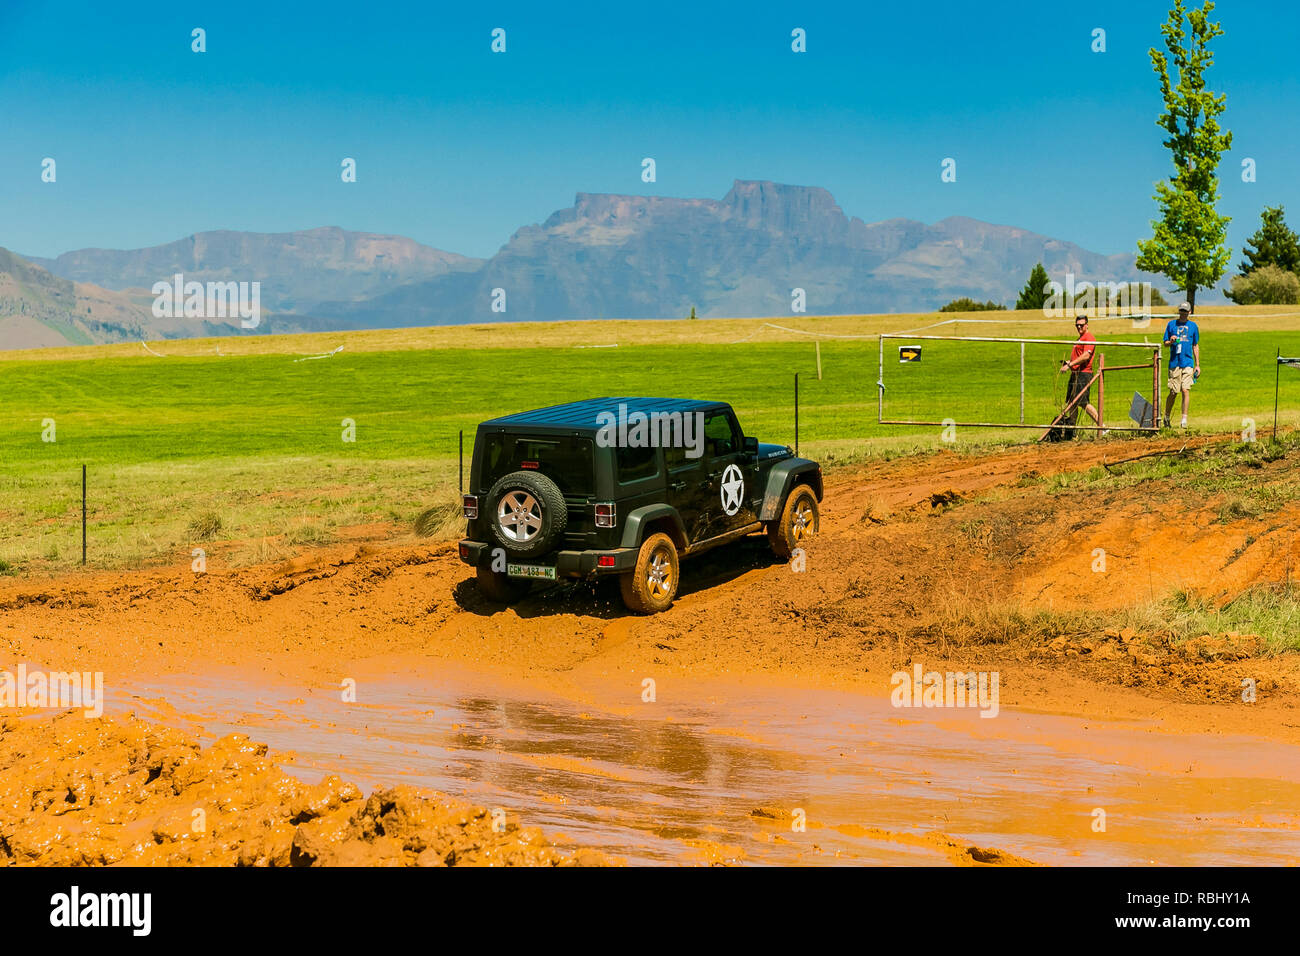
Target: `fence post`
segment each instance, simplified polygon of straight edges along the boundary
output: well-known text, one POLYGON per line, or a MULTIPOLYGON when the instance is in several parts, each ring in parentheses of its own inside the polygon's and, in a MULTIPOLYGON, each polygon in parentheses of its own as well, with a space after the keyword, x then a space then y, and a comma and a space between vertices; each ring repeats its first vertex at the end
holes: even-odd
POLYGON ((799 453, 799 375, 796 371, 794 381, 794 415, 795 437, 795 451, 796 457, 799 453))
POLYGON ((1276 442, 1277 425, 1278 415, 1278 396, 1280 385, 1280 346, 1277 351, 1277 355, 1275 363, 1275 403, 1272 441, 1276 442))
POLYGON ((1098 418, 1097 435, 1099 439, 1104 431, 1104 378, 1105 366, 1104 353, 1098 352, 1099 367, 1098 382, 1098 404, 1097 408, 1098 418))
POLYGON ((459 431, 458 470, 458 485, 460 493, 463 495, 464 490, 463 479, 463 429, 459 431))
POLYGON ((83 462, 82 471, 82 558, 81 563, 84 567, 87 561, 87 466, 83 462))
POLYGON ((1025 384, 1025 343, 1021 341, 1020 346, 1020 423, 1024 424, 1025 384))
POLYGON ((879 367, 877 387, 878 393, 878 423, 883 422, 883 405, 884 385, 883 380, 884 358, 883 344, 885 336, 883 334, 878 337, 879 349, 879 367))
POLYGON ((1153 408, 1153 417, 1152 428, 1153 432, 1158 432, 1160 415, 1159 408, 1159 378, 1160 350, 1156 348, 1153 352, 1153 396, 1152 400, 1153 408))

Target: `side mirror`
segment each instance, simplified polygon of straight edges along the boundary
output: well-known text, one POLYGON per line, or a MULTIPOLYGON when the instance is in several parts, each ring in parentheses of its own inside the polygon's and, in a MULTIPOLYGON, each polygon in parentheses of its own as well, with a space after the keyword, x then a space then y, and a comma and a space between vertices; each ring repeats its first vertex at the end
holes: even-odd
POLYGON ((743 440, 743 451, 745 455, 757 458, 758 453, 758 438, 745 436, 743 440))

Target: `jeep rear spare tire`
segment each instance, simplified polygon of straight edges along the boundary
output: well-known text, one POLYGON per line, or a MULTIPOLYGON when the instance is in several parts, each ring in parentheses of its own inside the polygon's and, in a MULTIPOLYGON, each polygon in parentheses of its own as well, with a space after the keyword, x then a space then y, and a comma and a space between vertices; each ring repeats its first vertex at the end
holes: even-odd
POLYGON ((522 558, 539 556, 551 550, 561 539, 567 525, 567 508, 561 491, 551 479, 533 472, 519 471, 505 475, 492 485, 487 498, 487 515, 491 536, 512 556, 522 558))

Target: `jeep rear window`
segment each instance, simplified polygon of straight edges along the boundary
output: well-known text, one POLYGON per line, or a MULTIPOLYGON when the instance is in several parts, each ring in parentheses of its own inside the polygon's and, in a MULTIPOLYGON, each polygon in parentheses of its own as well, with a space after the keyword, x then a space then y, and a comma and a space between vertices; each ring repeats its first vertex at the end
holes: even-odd
POLYGON ((488 437, 483 460, 482 488, 487 491, 497 479, 515 471, 530 471, 544 475, 554 481, 565 496, 588 496, 594 493, 594 464, 593 443, 591 439, 567 436, 553 436, 537 437, 494 434, 488 437))

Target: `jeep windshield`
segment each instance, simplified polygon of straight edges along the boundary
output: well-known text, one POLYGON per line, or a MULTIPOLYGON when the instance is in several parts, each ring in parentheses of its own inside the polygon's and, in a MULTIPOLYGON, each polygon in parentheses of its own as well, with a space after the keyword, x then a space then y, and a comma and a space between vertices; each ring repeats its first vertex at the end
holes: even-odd
POLYGON ((594 494, 594 462, 593 443, 590 438, 567 436, 528 436, 497 433, 487 436, 484 452, 481 481, 483 491, 503 476, 516 471, 534 471, 551 479, 566 497, 588 497, 594 494))

